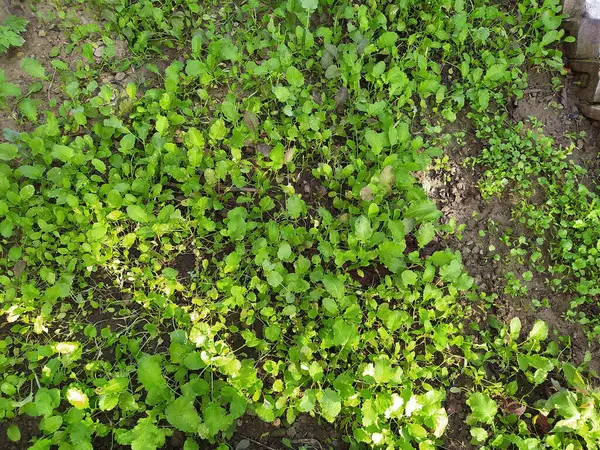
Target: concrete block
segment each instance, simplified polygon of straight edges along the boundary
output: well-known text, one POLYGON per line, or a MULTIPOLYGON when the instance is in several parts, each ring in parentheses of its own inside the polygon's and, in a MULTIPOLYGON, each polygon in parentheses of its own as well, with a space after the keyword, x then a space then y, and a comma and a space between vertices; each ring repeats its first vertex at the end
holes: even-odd
POLYGON ((570 19, 582 17, 585 13, 586 9, 586 0, 563 0, 563 12, 569 15, 570 19))
POLYGON ((567 44, 565 48, 567 58, 572 59, 593 59, 600 58, 600 19, 582 18, 573 20, 567 20, 562 24, 567 34, 576 38, 574 43, 567 44))
POLYGON ((577 95, 582 101, 586 101, 590 103, 600 103, 600 60, 570 60, 569 63, 571 70, 576 77, 577 95))

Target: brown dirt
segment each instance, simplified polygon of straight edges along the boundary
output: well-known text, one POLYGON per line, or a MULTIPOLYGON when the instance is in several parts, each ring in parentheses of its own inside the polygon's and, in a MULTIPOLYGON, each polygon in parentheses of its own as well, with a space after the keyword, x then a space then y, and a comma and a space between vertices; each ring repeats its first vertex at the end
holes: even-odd
MULTIPOLYGON (((71 53, 67 54, 66 49, 71 42, 68 37, 74 24, 87 24, 93 22, 92 13, 86 10, 84 6, 69 6, 70 19, 61 22, 56 16, 53 2, 43 0, 39 2, 11 0, 0 0, 0 23, 9 15, 16 15, 26 18, 29 22, 23 36, 26 42, 20 47, 12 48, 5 54, 0 56, 0 70, 4 71, 8 81, 18 86, 23 94, 27 93, 30 85, 37 81, 23 70, 20 65, 23 58, 28 57, 37 59, 46 70, 47 80, 43 80, 43 89, 29 97, 40 102, 38 112, 48 109, 51 99, 57 99, 57 108, 66 98, 61 85, 67 80, 62 80, 60 73, 51 66, 52 59, 58 59, 66 63, 71 69, 75 70, 78 62, 83 60, 80 47, 76 47, 71 53), (60 48, 60 53, 54 58, 49 55, 54 48, 60 48), (33 7, 36 12, 32 12, 33 7)), ((132 67, 118 77, 116 69, 109 69, 109 66, 116 67, 118 62, 126 60, 129 55, 127 44, 124 40, 114 40, 115 56, 105 64, 107 71, 94 78, 100 84, 107 82, 124 86, 131 81, 144 81, 153 77, 146 69, 136 70, 132 67)), ((17 128, 26 131, 32 126, 27 123, 22 123, 18 106, 13 98, 8 98, 11 112, 1 111, 0 116, 0 130, 17 128)), ((80 46, 89 42, 94 48, 103 46, 99 34, 93 34, 76 45, 80 46)), ((102 59, 96 57, 96 63, 102 59)))
POLYGON ((266 423, 257 417, 247 415, 238 421, 238 427, 229 444, 234 450, 242 441, 246 441, 242 445, 249 444, 246 448, 252 450, 282 450, 288 448, 283 441, 287 439, 294 449, 302 448, 320 450, 346 450, 350 447, 344 440, 344 433, 333 425, 308 415, 300 415, 293 424, 287 427, 277 423, 266 423))
POLYGON ((30 446, 30 442, 32 439, 41 435, 39 428, 39 423, 40 419, 36 417, 32 417, 24 415, 20 415, 12 419, 3 419, 0 422, 0 448, 3 450, 27 450, 30 446), (21 440, 17 442, 11 442, 7 437, 7 430, 10 425, 17 425, 21 434, 21 440))
MULTIPOLYGON (((520 274, 530 269, 508 258, 508 249, 497 238, 508 228, 512 228, 516 236, 529 234, 511 219, 511 206, 518 198, 520 192, 507 188, 501 197, 485 201, 476 186, 482 171, 463 167, 462 163, 466 157, 477 155, 482 150, 482 145, 473 134, 471 123, 461 118, 455 129, 466 131, 465 144, 454 143, 448 154, 452 155, 449 172, 438 171, 425 174, 421 180, 430 197, 435 200, 447 219, 455 219, 457 223, 466 225, 462 239, 453 238, 451 247, 460 249, 466 269, 474 278, 481 291, 497 295, 495 314, 506 323, 513 317, 518 316, 523 324, 523 330, 528 330, 538 318, 546 321, 557 334, 571 337, 573 361, 580 364, 588 350, 593 357, 589 367, 597 372, 600 368, 600 345, 588 342, 582 326, 565 320, 563 314, 568 310, 571 299, 568 295, 554 293, 547 285, 543 277, 535 274, 532 281, 524 284, 528 289, 527 296, 515 298, 504 294, 506 283, 505 275, 509 272, 520 274), (532 300, 549 298, 550 308, 532 307, 532 300), (499 262, 493 259, 495 252, 501 256, 499 262), (479 230, 486 230, 486 236, 479 236, 479 230), (495 251, 488 250, 490 245, 496 247, 495 251)), ((600 124, 590 121, 578 113, 572 78, 562 79, 565 88, 553 92, 550 75, 543 73, 530 73, 530 86, 525 92, 524 98, 515 102, 511 115, 513 119, 519 121, 532 117, 542 123, 545 134, 553 137, 558 144, 567 145, 576 140, 578 145, 570 158, 593 174, 598 174, 599 167, 597 140, 600 124), (581 131, 585 131, 585 137, 578 136, 581 131)))

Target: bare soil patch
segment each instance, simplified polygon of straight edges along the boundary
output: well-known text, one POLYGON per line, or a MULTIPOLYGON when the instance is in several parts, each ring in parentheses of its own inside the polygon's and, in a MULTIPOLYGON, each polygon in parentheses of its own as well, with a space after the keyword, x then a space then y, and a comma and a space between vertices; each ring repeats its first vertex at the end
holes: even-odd
MULTIPOLYGON (((483 293, 497 295, 495 314, 502 320, 507 321, 516 316, 521 319, 525 331, 538 319, 546 321, 557 334, 570 337, 572 345, 572 358, 577 364, 582 362, 587 351, 593 356, 589 368, 599 371, 600 367, 600 345, 589 342, 581 325, 567 321, 563 316, 570 306, 570 295, 554 293, 541 276, 534 276, 533 280, 526 283, 528 291, 525 297, 514 297, 504 294, 507 272, 520 273, 530 269, 508 258, 508 248, 497 238, 508 228, 512 228, 515 235, 528 235, 527 230, 511 218, 511 207, 519 198, 518 190, 507 188, 502 196, 485 201, 482 197, 476 184, 482 175, 481 170, 464 167, 463 162, 466 157, 477 155, 484 146, 475 136, 470 123, 465 119, 461 119, 455 128, 466 132, 463 144, 455 142, 447 154, 452 155, 448 171, 429 172, 423 175, 422 182, 430 197, 434 199, 447 220, 454 219, 457 223, 466 225, 462 239, 452 238, 451 247, 461 250, 464 265, 483 293), (549 299, 550 308, 532 306, 532 299, 549 299), (500 255, 499 261, 493 260, 496 253, 500 255), (480 230, 486 231, 483 237, 480 230)), ((548 73, 529 73, 530 86, 525 92, 524 98, 514 102, 511 116, 514 121, 521 121, 533 117, 543 125, 544 133, 554 138, 557 144, 567 146, 575 139, 577 146, 570 157, 578 164, 588 170, 590 183, 597 178, 600 167, 597 144, 600 124, 589 120, 579 113, 574 95, 574 80, 570 78, 563 79, 564 88, 557 90, 552 89, 552 78, 548 73)))

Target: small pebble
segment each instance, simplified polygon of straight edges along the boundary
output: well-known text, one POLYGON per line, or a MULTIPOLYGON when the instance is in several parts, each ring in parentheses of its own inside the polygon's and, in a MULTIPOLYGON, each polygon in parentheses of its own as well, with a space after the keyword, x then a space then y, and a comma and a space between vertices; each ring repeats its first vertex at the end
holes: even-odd
POLYGON ((105 46, 100 46, 94 50, 94 56, 98 57, 102 57, 104 52, 103 53, 104 47, 105 46))
POLYGON ((117 81, 121 81, 126 78, 126 74, 122 72, 118 72, 115 76, 115 80, 117 81))

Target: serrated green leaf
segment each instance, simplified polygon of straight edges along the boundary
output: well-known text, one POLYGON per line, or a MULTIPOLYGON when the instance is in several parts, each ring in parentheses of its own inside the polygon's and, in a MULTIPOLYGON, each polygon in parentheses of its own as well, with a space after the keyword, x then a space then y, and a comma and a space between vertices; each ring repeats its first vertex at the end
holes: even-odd
POLYGON ((165 410, 165 415, 169 423, 177 429, 184 432, 196 433, 201 423, 201 419, 194 405, 194 398, 190 397, 182 396, 169 403, 165 410))
POLYGON ((39 61, 33 58, 26 57, 22 59, 20 64, 22 69, 31 76, 35 78, 46 79, 45 69, 39 61))
POLYGON ((17 156, 18 152, 18 148, 16 145, 7 143, 0 143, 0 161, 9 161, 13 159, 17 156))
POLYGON ((492 424, 497 412, 497 403, 486 394, 484 393, 474 393, 468 398, 467 403, 471 409, 472 413, 471 414, 474 419, 480 422, 488 424, 492 424))

